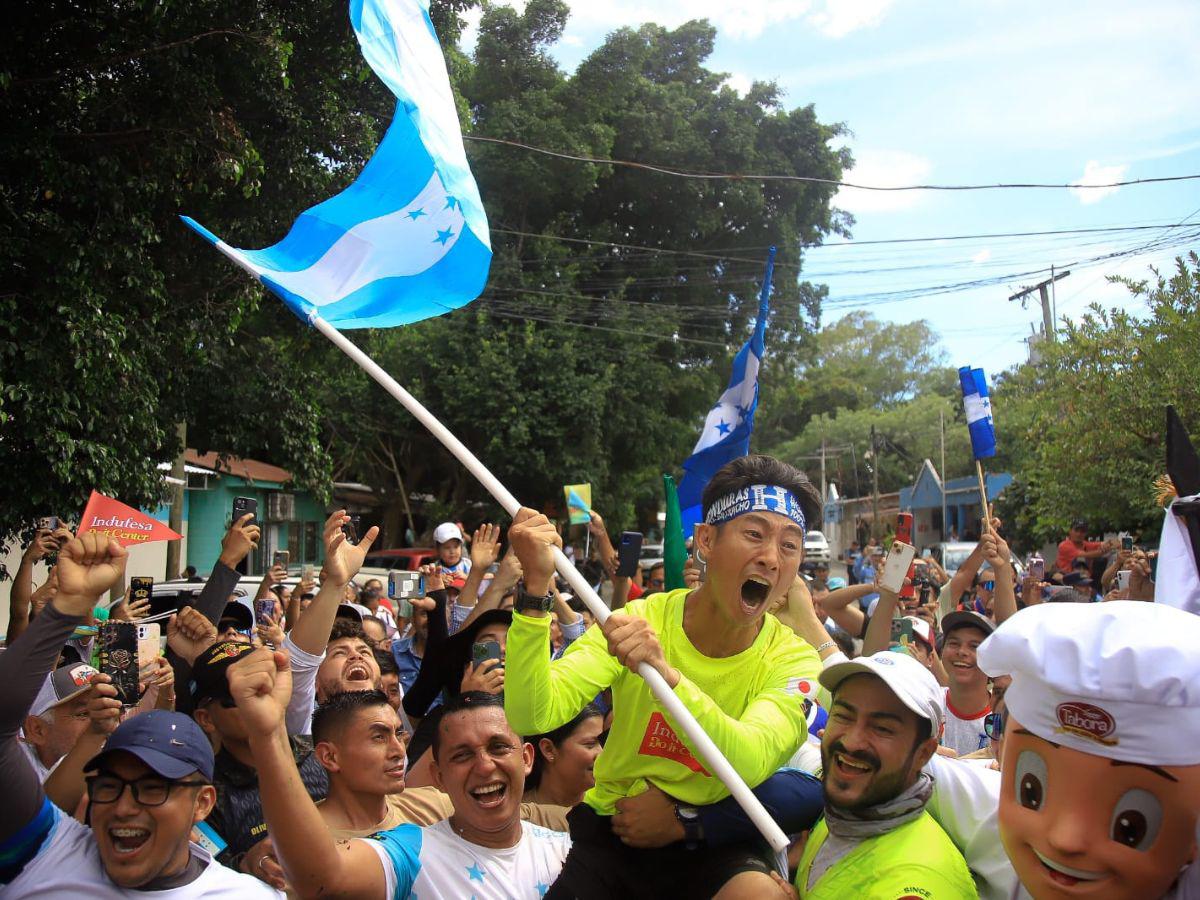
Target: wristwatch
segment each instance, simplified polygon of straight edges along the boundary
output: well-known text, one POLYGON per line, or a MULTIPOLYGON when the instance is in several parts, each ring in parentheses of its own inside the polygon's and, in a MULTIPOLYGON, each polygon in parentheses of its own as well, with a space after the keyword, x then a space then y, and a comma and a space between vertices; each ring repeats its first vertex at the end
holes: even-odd
POLYGON ((553 601, 553 594, 549 591, 544 595, 534 595, 527 592, 523 585, 518 591, 514 604, 514 611, 518 612, 535 611, 548 612, 551 608, 553 601))
POLYGON ((685 843, 688 849, 696 849, 703 841, 703 830, 698 809, 694 807, 676 803, 674 811, 677 819, 684 828, 685 838, 685 843))

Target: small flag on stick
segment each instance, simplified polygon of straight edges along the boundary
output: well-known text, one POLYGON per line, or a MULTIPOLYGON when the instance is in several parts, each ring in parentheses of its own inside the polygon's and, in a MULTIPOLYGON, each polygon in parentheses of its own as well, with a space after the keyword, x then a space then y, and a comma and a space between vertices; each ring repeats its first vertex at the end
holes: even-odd
POLYGON ((990 529, 991 519, 982 460, 996 455, 996 440, 991 405, 985 373, 980 368, 960 367, 959 373, 964 405, 976 467, 981 502, 983 531, 990 529))

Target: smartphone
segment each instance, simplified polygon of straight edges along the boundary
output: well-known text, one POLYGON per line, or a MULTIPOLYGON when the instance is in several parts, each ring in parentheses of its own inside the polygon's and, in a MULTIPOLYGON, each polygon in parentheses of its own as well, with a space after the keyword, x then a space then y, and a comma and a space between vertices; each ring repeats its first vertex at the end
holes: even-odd
POLYGON ((1123 550, 1128 551, 1132 551, 1134 548, 1134 542, 1132 536, 1126 535, 1121 537, 1121 545, 1123 550))
POLYGON ((130 579, 130 604, 139 601, 150 601, 154 582, 153 577, 137 576, 130 579))
POLYGON ((897 516, 895 540, 902 543, 908 544, 912 544, 912 537, 913 523, 914 519, 913 514, 901 512, 897 516))
POLYGON ((255 517, 246 524, 255 524, 257 517, 257 500, 254 498, 242 497, 236 497, 233 502, 232 511, 232 519, 231 524, 235 524, 245 515, 250 514, 255 517))
POLYGON ((631 578, 635 574, 639 560, 643 539, 642 533, 626 531, 622 534, 618 548, 619 563, 616 572, 617 577, 631 578))
POLYGON ((154 662, 162 653, 161 629, 159 623, 153 623, 137 624, 138 668, 144 667, 154 662))
POLYGON ((100 671, 110 676, 117 693, 117 698, 124 707, 132 707, 139 702, 138 626, 131 622, 110 620, 99 623, 97 640, 100 671))
POLYGON ((1159 555, 1159 551, 1152 551, 1147 553, 1147 558, 1150 568, 1150 577, 1152 582, 1157 582, 1157 572, 1159 555))
POLYGON ((1131 575, 1131 571, 1127 570, 1123 570, 1116 573, 1116 581, 1118 590, 1123 592, 1128 590, 1131 575))
POLYGON ((1038 582, 1044 581, 1045 575, 1045 560, 1039 556, 1030 559, 1029 569, 1029 573, 1032 578, 1038 582))
POLYGON ((38 518, 36 526, 37 530, 54 532, 61 526, 61 520, 56 516, 45 516, 38 518))
POLYGON ((904 580, 909 571, 915 555, 915 549, 912 545, 895 540, 886 559, 879 582, 880 587, 893 593, 899 595, 904 587, 904 580))
POLYGON ((276 602, 274 598, 268 597, 254 600, 254 614, 255 624, 265 624, 268 619, 274 619, 276 608, 276 602))
POLYGON ((309 581, 314 580, 315 571, 315 567, 310 564, 303 566, 302 575, 302 580, 309 581))
POLYGON ((493 659, 499 661, 502 657, 502 652, 499 643, 493 640, 474 643, 472 647, 472 664, 473 668, 478 669, 485 661, 493 659))
POLYGON ((281 566, 286 570, 290 561, 290 552, 286 550, 277 550, 273 552, 272 566, 281 566))
MULTIPOLYGON (((422 598, 426 596, 425 576, 419 572, 407 571, 391 571, 388 576, 388 598, 409 601, 415 598, 422 598)), ((411 616, 411 604, 409 604, 410 609, 409 616, 411 616)))
POLYGON ((349 521, 342 526, 342 530, 346 535, 348 540, 354 543, 358 543, 361 524, 361 516, 356 514, 349 514, 349 521))
POLYGON ((911 620, 906 617, 904 618, 894 619, 891 624, 891 630, 890 643, 900 645, 906 647, 913 642, 913 624, 911 620))

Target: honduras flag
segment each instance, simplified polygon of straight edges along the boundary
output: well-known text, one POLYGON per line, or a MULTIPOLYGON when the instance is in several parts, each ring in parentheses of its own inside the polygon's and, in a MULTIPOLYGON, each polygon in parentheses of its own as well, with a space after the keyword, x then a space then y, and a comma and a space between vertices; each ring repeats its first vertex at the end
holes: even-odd
POLYGON ((974 458, 978 460, 995 456, 996 452, 996 439, 986 378, 982 369, 973 369, 969 367, 961 367, 959 372, 966 418, 969 428, 974 458))
POLYGON ((682 530, 685 538, 692 535, 694 526, 704 518, 701 502, 703 490, 713 475, 728 462, 749 452, 749 445, 758 398, 758 374, 764 349, 764 339, 772 280, 775 251, 773 246, 769 252, 760 299, 760 304, 754 332, 735 358, 729 385, 710 411, 692 454, 683 464, 684 473, 677 490, 681 513, 682 530))
POLYGON ((473 301, 484 288, 491 259, 490 239, 485 212, 465 155, 459 123, 443 55, 428 12, 428 0, 350 0, 350 18, 368 64, 399 99, 394 119, 377 151, 353 184, 336 196, 302 213, 284 239, 275 245, 258 251, 233 248, 187 216, 185 222, 282 298, 303 319, 316 314, 340 329, 400 326, 444 313, 473 301))

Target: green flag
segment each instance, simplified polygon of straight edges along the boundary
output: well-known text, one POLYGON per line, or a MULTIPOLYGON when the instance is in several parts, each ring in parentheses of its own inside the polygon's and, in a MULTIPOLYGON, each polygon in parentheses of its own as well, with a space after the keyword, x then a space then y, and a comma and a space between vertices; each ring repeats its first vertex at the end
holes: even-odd
POLYGON ((666 506, 666 514, 664 528, 664 578, 666 591, 685 587, 684 576, 684 567, 687 557, 682 528, 680 506, 673 477, 667 474, 663 475, 666 506))

